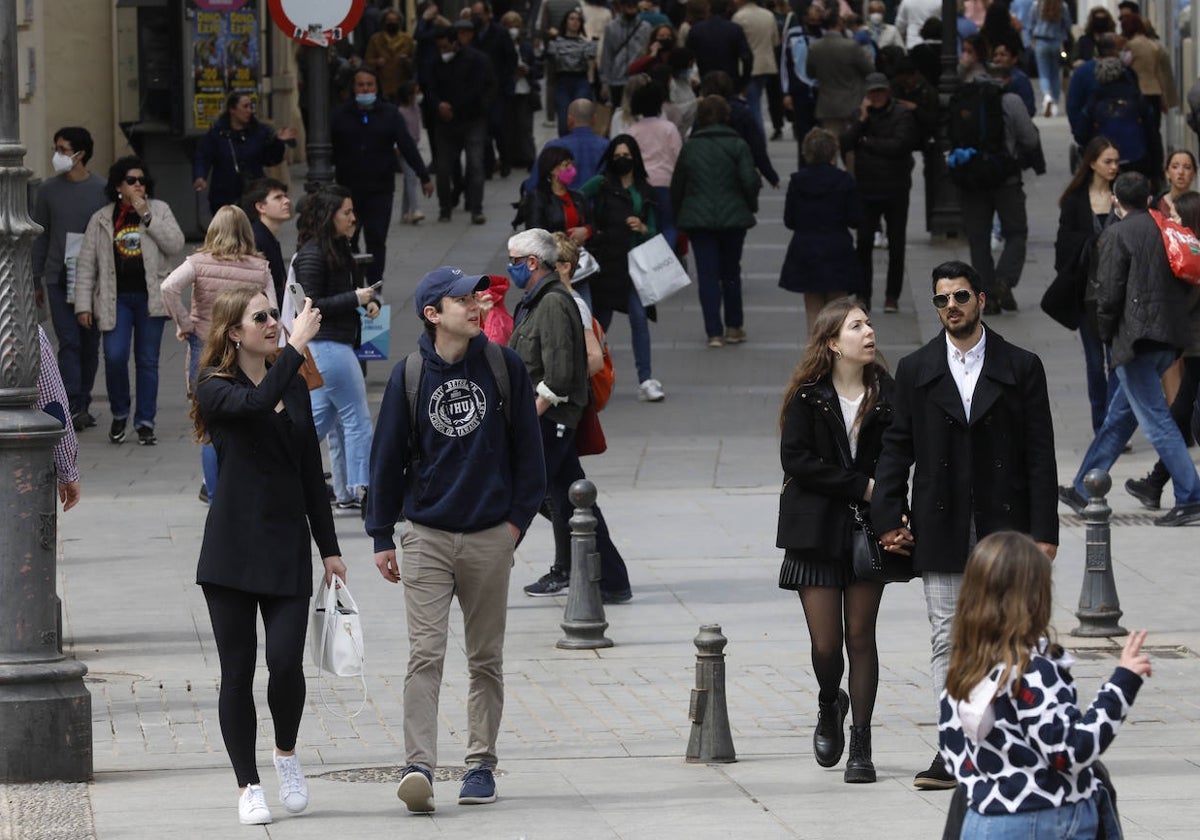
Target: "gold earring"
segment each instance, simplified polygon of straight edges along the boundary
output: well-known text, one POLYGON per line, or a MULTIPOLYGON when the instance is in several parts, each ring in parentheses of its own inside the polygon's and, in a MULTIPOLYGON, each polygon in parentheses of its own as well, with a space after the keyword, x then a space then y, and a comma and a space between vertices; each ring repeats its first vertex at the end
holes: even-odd
POLYGON ((840 359, 844 356, 843 355, 841 351, 835 348, 833 351, 834 354, 836 359, 840 359))

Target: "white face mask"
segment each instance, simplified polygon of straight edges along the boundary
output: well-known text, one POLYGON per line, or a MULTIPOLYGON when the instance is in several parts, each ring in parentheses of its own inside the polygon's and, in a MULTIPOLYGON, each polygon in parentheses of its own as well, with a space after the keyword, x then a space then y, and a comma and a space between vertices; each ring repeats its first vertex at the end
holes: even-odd
POLYGON ((52 167, 56 173, 62 174, 71 170, 74 165, 74 155, 69 156, 57 151, 52 155, 52 167))
POLYGON ((513 40, 517 40, 520 33, 520 29, 516 27, 510 27, 508 30, 510 36, 513 40))
POLYGON ((448 52, 442 52, 440 55, 442 62, 448 63, 453 60, 456 54, 453 50, 448 52))
POLYGON ((872 13, 867 16, 870 22, 873 26, 878 26, 883 23, 884 15, 881 13, 872 13))

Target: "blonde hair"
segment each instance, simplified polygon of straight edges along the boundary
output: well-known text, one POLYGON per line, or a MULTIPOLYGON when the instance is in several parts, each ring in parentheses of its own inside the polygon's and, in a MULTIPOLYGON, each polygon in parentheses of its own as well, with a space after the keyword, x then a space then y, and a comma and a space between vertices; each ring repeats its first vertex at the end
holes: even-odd
POLYGON ((566 262, 571 264, 571 275, 573 276, 579 264, 580 258, 580 246, 565 233, 561 231, 558 231, 553 234, 557 247, 557 260, 560 262, 566 262))
POLYGON ((241 208, 234 205, 224 205, 214 215, 207 229, 204 245, 196 251, 207 254, 218 260, 239 260, 249 256, 263 257, 257 250, 252 229, 247 215, 241 208))
POLYGON ((951 632, 951 656, 945 688, 952 699, 966 699, 976 685, 998 665, 1004 666, 999 681, 1003 686, 1011 679, 1013 697, 1018 692, 1021 680, 1029 665, 1031 654, 1041 638, 1048 635, 1052 604, 1052 572, 1050 560, 1030 537, 1013 531, 992 533, 978 542, 967 561, 951 632))

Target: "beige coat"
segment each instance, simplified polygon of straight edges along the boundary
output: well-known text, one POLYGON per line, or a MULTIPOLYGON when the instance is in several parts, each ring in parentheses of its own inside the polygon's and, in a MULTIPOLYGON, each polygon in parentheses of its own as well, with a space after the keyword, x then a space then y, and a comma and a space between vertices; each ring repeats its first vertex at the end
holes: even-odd
MULTIPOLYGON (((113 203, 108 203, 94 214, 87 225, 78 260, 74 304, 76 313, 91 312, 96 327, 102 331, 113 330, 116 325, 117 283, 113 250, 113 203)), ((148 296, 148 311, 151 316, 162 317, 168 314, 161 297, 161 284, 174 265, 174 258, 184 247, 184 236, 169 207, 164 201, 149 199, 151 222, 140 226, 142 252, 148 296)))
POLYGON ((1132 68, 1137 76, 1140 90, 1143 96, 1161 96, 1163 111, 1178 105, 1174 76, 1168 54, 1161 44, 1142 35, 1136 35, 1127 42, 1127 47, 1133 55, 1132 68))

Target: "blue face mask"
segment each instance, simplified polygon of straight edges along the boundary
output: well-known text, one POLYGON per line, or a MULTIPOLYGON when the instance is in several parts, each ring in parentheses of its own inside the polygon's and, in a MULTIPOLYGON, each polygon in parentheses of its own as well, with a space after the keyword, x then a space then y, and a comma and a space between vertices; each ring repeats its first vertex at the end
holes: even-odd
POLYGON ((531 277, 531 271, 527 262, 523 261, 517 266, 510 265, 506 267, 507 272, 515 285, 519 288, 524 289, 527 285, 531 277))
POLYGON ((377 96, 376 93, 360 93, 355 95, 356 104, 362 107, 369 107, 375 104, 377 96))

